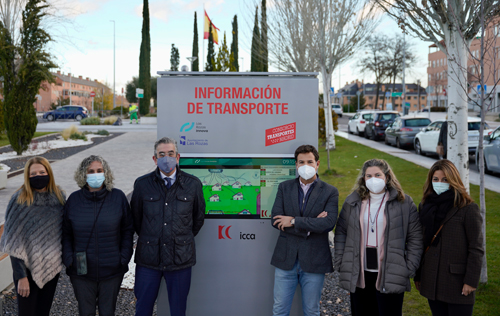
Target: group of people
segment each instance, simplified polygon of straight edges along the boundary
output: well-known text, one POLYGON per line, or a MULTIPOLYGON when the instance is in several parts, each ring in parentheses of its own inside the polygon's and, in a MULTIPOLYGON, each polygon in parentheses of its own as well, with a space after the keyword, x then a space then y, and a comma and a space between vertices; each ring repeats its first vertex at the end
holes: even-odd
MULTIPOLYGON (((404 293, 411 289, 410 278, 414 278, 416 288, 428 299, 433 315, 471 315, 480 274, 483 251, 480 214, 478 208, 466 191, 454 165, 449 160, 440 160, 433 165, 424 184, 422 201, 418 210, 410 196, 405 194, 389 164, 385 160, 373 159, 365 162, 351 194, 346 198, 339 217, 338 210, 339 190, 319 179, 319 153, 311 144, 298 147, 295 153, 298 178, 280 183, 272 212, 272 225, 281 231, 270 263, 275 267, 273 315, 289 315, 296 287, 301 286, 304 315, 318 315, 325 273, 340 271, 340 286, 350 291, 352 315, 401 315, 404 293), (329 245, 328 235, 335 227, 334 260, 329 245)), ((7 208, 3 235, 0 241, 0 250, 10 255, 17 298, 19 315, 49 315, 59 276, 64 266, 71 281, 81 316, 95 315, 97 307, 101 316, 114 315, 120 286, 133 252, 133 234, 137 233, 135 284, 136 315, 152 315, 162 278, 166 281, 171 316, 185 315, 192 268, 196 264, 195 237, 203 226, 205 209, 202 184, 199 179, 180 170, 177 142, 165 136, 155 143, 153 159, 158 168, 136 180, 130 204, 122 191, 113 187, 113 174, 109 165, 102 157, 92 155, 84 159, 77 168, 74 177, 80 189, 67 197, 56 183, 49 161, 40 157, 31 158, 24 168, 24 183, 11 198, 7 208)))
POLYGON ((433 315, 459 316, 472 315, 475 293, 479 281, 484 250, 481 227, 482 221, 478 206, 473 202, 464 186, 457 169, 450 160, 438 160, 430 169, 423 188, 423 194, 418 210, 411 197, 405 194, 389 164, 381 159, 372 159, 364 162, 351 194, 346 197, 339 216, 338 211, 338 190, 320 179, 317 172, 320 164, 318 151, 313 146, 305 145, 296 149, 295 156, 299 178, 280 183, 272 212, 273 224, 280 232, 272 259, 275 271, 273 316, 289 315, 297 284, 302 288, 303 315, 320 315, 320 301, 325 273, 339 271, 339 285, 350 293, 351 312, 353 316, 367 315, 402 316, 404 292, 411 290, 410 278, 414 278, 415 286, 422 296, 426 297, 433 315), (333 264, 327 235, 335 227, 333 264))

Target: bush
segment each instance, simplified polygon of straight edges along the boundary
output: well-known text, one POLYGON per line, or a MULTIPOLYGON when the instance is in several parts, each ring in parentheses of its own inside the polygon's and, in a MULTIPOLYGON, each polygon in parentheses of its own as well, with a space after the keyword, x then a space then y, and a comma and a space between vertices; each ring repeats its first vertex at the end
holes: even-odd
POLYGON ((445 107, 431 107, 430 110, 432 112, 447 112, 447 108, 445 107))
POLYGON ((99 135, 108 136, 109 134, 110 133, 106 130, 98 130, 96 134, 99 135))
POLYGON ((100 125, 101 123, 100 118, 96 117, 89 117, 82 119, 80 122, 81 125, 100 125))
POLYGON ((64 140, 68 140, 72 134, 77 133, 79 133, 78 129, 76 125, 71 125, 71 126, 67 128, 61 132, 61 136, 62 136, 64 140))
POLYGON ((120 106, 115 108, 111 111, 112 116, 113 115, 121 115, 123 113, 125 115, 127 115, 129 111, 129 108, 124 106, 120 106))
POLYGON ((112 125, 117 121, 118 117, 114 116, 109 116, 104 119, 104 125, 112 125))
POLYGON ((142 116, 147 117, 157 117, 157 113, 149 113, 145 115, 142 116))
POLYGON ((76 132, 74 133, 73 133, 68 137, 71 139, 76 140, 80 139, 86 141, 87 141, 87 137, 84 134, 76 132))
MULTIPOLYGON (((320 106, 318 113, 318 136, 322 143, 324 144, 326 142, 326 138, 325 129, 326 131, 325 124, 325 120, 324 109, 320 106)), ((332 117, 333 127, 334 131, 338 131, 338 116, 333 110, 332 113, 332 117)))

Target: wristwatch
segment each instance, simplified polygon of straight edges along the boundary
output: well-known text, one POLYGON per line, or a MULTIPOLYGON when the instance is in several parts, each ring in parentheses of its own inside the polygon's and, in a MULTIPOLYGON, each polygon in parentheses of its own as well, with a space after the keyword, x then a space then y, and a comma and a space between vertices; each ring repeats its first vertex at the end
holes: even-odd
POLYGON ((292 218, 290 222, 290 223, 293 227, 295 223, 295 218, 292 218))

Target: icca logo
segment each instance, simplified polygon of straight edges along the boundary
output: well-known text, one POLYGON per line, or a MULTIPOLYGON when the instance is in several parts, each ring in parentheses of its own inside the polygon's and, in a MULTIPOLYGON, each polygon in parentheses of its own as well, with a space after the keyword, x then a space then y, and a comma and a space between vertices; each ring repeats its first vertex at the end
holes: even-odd
POLYGON ((229 234, 229 229, 233 226, 229 226, 225 229, 224 230, 225 225, 223 226, 219 225, 218 230, 218 239, 224 239, 229 238, 227 239, 232 239, 229 234))
POLYGON ((188 122, 184 124, 183 124, 180 129, 180 132, 189 132, 194 126, 195 122, 188 122))

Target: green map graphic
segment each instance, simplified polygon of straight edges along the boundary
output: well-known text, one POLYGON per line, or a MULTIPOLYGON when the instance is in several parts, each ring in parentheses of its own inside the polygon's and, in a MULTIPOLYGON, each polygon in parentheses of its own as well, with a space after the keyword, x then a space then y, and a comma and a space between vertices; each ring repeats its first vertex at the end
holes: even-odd
POLYGON ((257 203, 259 199, 260 189, 260 169, 182 169, 186 172, 197 177, 202 181, 203 187, 203 192, 206 204, 206 214, 224 214, 228 215, 247 214, 258 215, 257 203))

